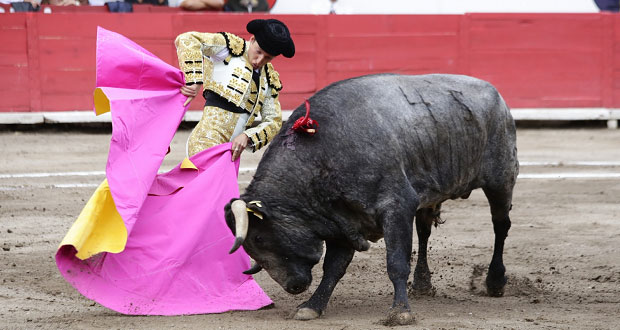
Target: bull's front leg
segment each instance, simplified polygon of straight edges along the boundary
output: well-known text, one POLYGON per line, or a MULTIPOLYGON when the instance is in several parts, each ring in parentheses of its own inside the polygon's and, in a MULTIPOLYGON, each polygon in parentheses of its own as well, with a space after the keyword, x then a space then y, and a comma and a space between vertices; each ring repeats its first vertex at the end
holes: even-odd
POLYGON ((394 288, 394 298, 392 307, 385 322, 385 325, 408 325, 414 323, 415 319, 410 309, 407 292, 407 282, 410 272, 410 261, 412 250, 413 221, 417 204, 411 205, 410 201, 396 201, 386 212, 383 218, 383 225, 387 256, 387 268, 389 277, 393 284, 394 288), (405 206, 405 202, 409 202, 409 206, 405 206))
POLYGON ((323 265, 323 277, 318 287, 310 299, 299 306, 294 318, 297 320, 308 320, 318 318, 326 308, 329 300, 338 281, 344 276, 345 272, 353 257, 355 250, 349 247, 344 246, 332 241, 326 241, 326 253, 323 265))

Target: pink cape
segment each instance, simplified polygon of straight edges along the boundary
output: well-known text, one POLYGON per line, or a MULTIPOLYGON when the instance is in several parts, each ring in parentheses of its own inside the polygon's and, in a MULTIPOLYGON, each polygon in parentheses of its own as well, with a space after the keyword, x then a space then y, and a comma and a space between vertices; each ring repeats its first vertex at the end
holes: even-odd
POLYGON ((249 257, 242 249, 231 255, 227 254, 235 239, 224 220, 224 205, 239 194, 237 180, 239 161, 231 162, 230 143, 210 148, 189 159, 197 169, 186 168, 180 165, 163 175, 157 173, 176 130, 186 110, 183 104, 186 98, 178 90, 185 83, 181 72, 121 35, 99 28, 97 40, 97 89, 95 93, 96 112, 101 113, 96 97, 108 100, 105 104, 111 112, 113 129, 106 171, 109 190, 97 191, 63 241, 56 255, 56 262, 62 276, 83 295, 113 310, 126 314, 153 315, 171 315, 225 312, 231 310, 254 310, 273 303, 252 278, 241 273, 250 267, 249 257), (80 252, 81 246, 108 246, 99 241, 120 244, 119 252, 110 247, 80 252), (113 219, 102 215, 117 214, 123 221, 113 232, 98 228, 112 228, 113 219), (112 196, 111 210, 105 211, 101 196, 105 197, 106 192, 112 196), (78 253, 86 253, 87 257, 79 258, 78 253), (108 232, 120 233, 109 236, 108 232))

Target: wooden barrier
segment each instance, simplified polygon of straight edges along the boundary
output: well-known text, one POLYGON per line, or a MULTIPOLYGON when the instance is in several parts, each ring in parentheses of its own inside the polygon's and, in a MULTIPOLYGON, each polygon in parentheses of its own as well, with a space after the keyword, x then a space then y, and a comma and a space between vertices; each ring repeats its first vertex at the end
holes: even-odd
MULTIPOLYGON (((289 25, 298 51, 293 59, 278 58, 274 60, 275 68, 280 72, 284 87, 281 99, 283 109, 293 109, 315 92, 330 83, 345 78, 380 72, 394 72, 412 74, 435 73, 454 73, 471 75, 495 84, 512 108, 620 108, 620 15, 598 13, 594 14, 477 14, 455 15, 288 15, 276 16, 289 25)), ((0 13, 0 90, 0 112, 28 112, 86 110, 92 108, 92 94, 95 83, 95 42, 97 25, 123 34, 169 63, 178 66, 173 41, 177 34, 187 31, 226 31, 249 37, 244 27, 250 19, 272 17, 264 14, 192 13, 176 11, 122 14, 83 12, 59 13, 0 13)), ((200 109, 203 100, 199 98, 192 103, 191 109, 200 109)))

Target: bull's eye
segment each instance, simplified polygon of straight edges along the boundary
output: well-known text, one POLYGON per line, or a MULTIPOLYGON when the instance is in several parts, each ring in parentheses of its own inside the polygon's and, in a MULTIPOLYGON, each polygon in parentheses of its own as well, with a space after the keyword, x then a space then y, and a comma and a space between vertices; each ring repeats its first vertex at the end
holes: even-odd
POLYGON ((254 238, 254 242, 258 247, 259 245, 259 247, 264 245, 264 241, 261 236, 257 235, 254 238))

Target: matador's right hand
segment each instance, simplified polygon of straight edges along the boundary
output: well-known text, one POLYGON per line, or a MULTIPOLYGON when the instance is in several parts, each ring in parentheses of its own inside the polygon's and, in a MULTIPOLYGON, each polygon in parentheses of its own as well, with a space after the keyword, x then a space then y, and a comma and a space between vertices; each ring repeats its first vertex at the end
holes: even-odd
POLYGON ((188 97, 189 98, 185 101, 184 106, 187 106, 193 99, 199 93, 201 86, 200 84, 195 84, 191 85, 186 85, 182 86, 180 90, 182 94, 188 97))

